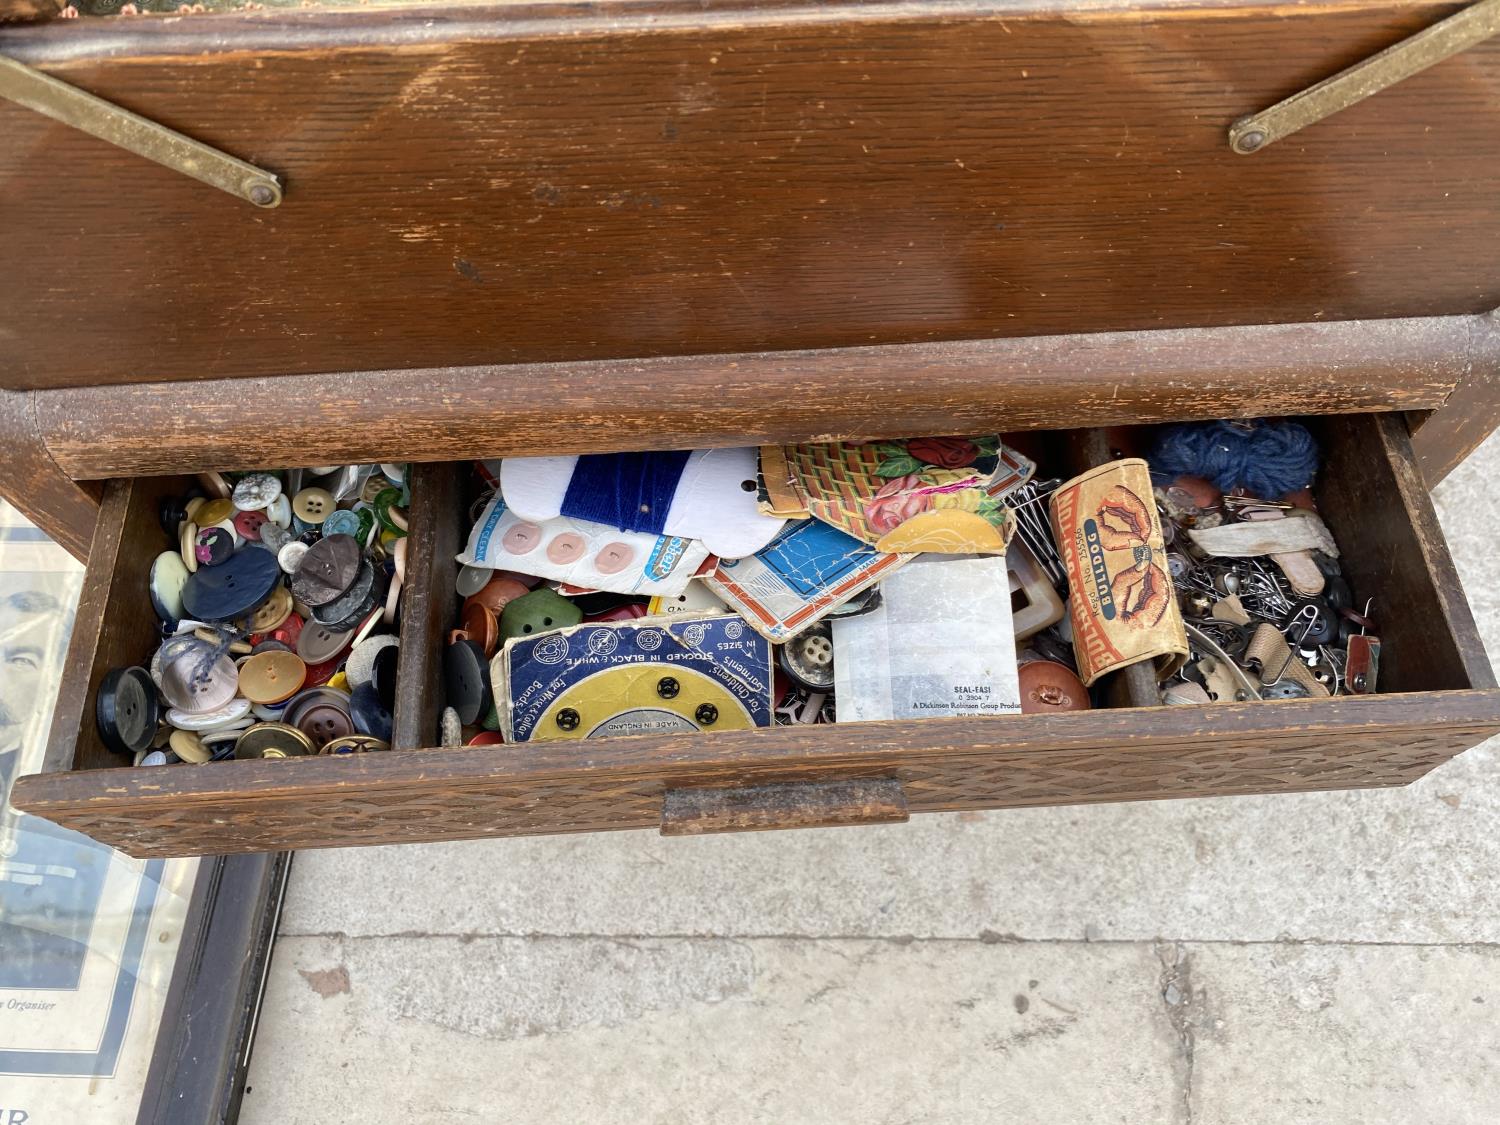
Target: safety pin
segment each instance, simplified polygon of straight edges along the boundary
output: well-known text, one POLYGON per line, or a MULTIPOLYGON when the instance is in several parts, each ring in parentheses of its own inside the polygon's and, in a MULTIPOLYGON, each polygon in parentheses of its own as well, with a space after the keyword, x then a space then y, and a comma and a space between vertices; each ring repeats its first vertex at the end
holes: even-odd
POLYGON ((1307 605, 1302 608, 1288 624, 1287 628, 1293 627, 1297 618, 1307 616, 1308 620, 1295 646, 1289 646, 1289 654, 1275 678, 1267 682, 1262 674, 1262 688, 1268 688, 1280 683, 1313 627, 1317 624, 1317 607, 1313 605, 1307 605))

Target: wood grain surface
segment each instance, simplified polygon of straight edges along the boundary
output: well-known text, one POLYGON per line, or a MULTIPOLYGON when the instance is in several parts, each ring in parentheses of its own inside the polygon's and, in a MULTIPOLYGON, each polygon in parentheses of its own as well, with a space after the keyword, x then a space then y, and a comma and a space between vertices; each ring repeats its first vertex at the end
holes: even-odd
POLYGON ((238 1121, 263 994, 292 857, 285 853, 228 856, 200 864, 182 927, 181 955, 175 961, 133 1125, 175 1125, 238 1121))
POLYGON ((905 822, 910 814, 900 781, 893 778, 872 778, 846 781, 810 782, 737 788, 668 789, 664 795, 660 833, 666 837, 813 827, 851 826, 905 822))
POLYGON ((1362 608, 1364 599, 1371 598, 1382 641, 1379 676, 1402 691, 1419 691, 1466 682, 1477 688, 1495 687, 1493 670, 1416 460, 1404 420, 1394 416, 1321 418, 1316 429, 1325 458, 1314 490, 1320 507, 1340 548, 1340 566, 1362 608))
POLYGON ((1500 423, 1500 310, 1485 316, 1470 318, 1471 343, 1463 350, 1468 358, 1468 369, 1444 405, 1419 420, 1413 436, 1413 443, 1423 478, 1429 488, 1434 487, 1475 449, 1500 423))
POLYGON ((80 594, 44 758, 43 770, 97 770, 128 764, 128 759, 109 750, 100 736, 95 719, 96 690, 104 675, 113 668, 146 665, 160 641, 160 623, 149 597, 149 578, 153 560, 171 545, 159 522, 158 505, 164 497, 182 495, 189 483, 179 478, 160 477, 110 482, 106 488, 80 594))
POLYGON ((1500 691, 1490 690, 1020 716, 862 723, 683 736, 637 736, 609 740, 609 745, 555 743, 225 763, 194 767, 35 775, 18 780, 11 796, 16 807, 86 833, 134 856, 163 856, 415 842, 660 826, 666 789, 897 778, 913 812, 1356 788, 1406 784, 1500 729, 1500 691))
POLYGON ((52 459, 77 478, 325 463, 435 460, 630 449, 693 448, 786 441, 1003 431, 1190 419, 1441 407, 1472 368, 1473 316, 1057 336, 761 354, 566 363, 509 368, 395 371, 60 389, 35 393, 37 422, 52 459))
POLYGON ((37 433, 34 397, 30 392, 0 391, 0 446, 5 450, 0 462, 0 495, 78 560, 86 561, 97 518, 102 490, 97 484, 76 482, 55 463, 37 433))
POLYGON ((804 349, 1118 330, 1477 313, 1500 305, 1500 147, 1494 145, 1500 42, 1484 43, 1249 159, 1228 150, 1226 125, 1429 25, 1459 6, 1434 0, 1169 6, 903 3, 606 3, 528 4, 362 13, 260 12, 187 19, 64 21, 0 29, 1 51, 285 177, 286 203, 265 212, 13 105, 0 105, 0 360, 0 386, 28 387, 804 349))
POLYGON ((467 466, 451 463, 413 465, 406 569, 400 604, 400 653, 391 745, 397 750, 418 748, 435 743, 444 702, 443 659, 448 631, 456 626, 459 601, 455 588, 458 567, 454 560, 468 534, 460 501, 460 480, 467 466))

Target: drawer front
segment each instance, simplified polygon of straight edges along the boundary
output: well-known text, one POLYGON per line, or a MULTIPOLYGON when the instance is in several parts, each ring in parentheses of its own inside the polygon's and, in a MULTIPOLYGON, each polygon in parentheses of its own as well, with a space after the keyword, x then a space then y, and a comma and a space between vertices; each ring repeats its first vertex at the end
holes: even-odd
MULTIPOLYGON (((915 723, 847 724, 853 731, 687 735, 675 747, 653 739, 614 740, 608 748, 559 755, 533 747, 418 751, 355 758, 223 763, 204 768, 42 775, 16 783, 15 804, 141 857, 421 842, 658 827, 670 792, 889 778, 899 782, 910 812, 928 812, 1326 790, 1404 785, 1500 730, 1500 702, 1491 691, 1386 696, 1340 704, 1285 702, 1220 706, 1191 715, 1122 712, 1099 718, 1051 716, 998 721, 924 720, 915 723)), ((804 826, 789 815, 783 827, 804 826)))
POLYGON ((1229 150, 1227 126, 1432 24, 1454 8, 1443 0, 1373 0, 1335 5, 930 3, 787 5, 768 2, 652 3, 611 1, 352 13, 253 12, 188 20, 88 21, 0 30, 0 51, 282 176, 286 201, 264 211, 9 103, 0 103, 7 268, 0 280, 1 386, 23 388, 309 373, 828 348, 1103 331, 1480 313, 1500 305, 1500 148, 1494 145, 1500 41, 1478 46, 1251 157, 1229 150), (77 250, 66 301, 56 298, 56 247, 77 250))
POLYGON ((17 782, 14 803, 137 855, 172 855, 405 842, 660 826, 671 832, 894 820, 912 812, 1402 785, 1500 729, 1500 698, 1399 417, 1351 415, 1321 421, 1326 460, 1318 495, 1352 585, 1401 609, 1384 614, 1382 676, 1394 694, 1181 708, 1137 707, 1070 714, 874 723, 444 750, 434 747, 441 700, 440 642, 455 608, 453 560, 463 524, 456 464, 434 464, 415 470, 395 736, 398 752, 347 757, 233 762, 155 769, 118 769, 93 728, 93 692, 107 668, 144 659, 153 643, 155 620, 143 592, 150 560, 162 547, 155 502, 182 482, 149 477, 108 486, 48 751, 50 772, 17 782))

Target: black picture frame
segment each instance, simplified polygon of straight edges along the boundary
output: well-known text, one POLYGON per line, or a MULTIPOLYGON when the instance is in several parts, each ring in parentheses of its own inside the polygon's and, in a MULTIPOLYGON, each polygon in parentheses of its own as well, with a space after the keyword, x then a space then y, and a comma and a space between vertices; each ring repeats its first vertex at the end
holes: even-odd
POLYGON ((292 856, 284 853, 204 857, 196 878, 135 1125, 230 1125, 237 1120, 292 856))

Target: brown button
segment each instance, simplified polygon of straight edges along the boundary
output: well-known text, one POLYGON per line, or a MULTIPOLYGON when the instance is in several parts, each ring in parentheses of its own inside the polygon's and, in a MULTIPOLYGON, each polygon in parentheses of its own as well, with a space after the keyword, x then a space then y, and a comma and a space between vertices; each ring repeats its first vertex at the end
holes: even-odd
POLYGON ((487 657, 493 655, 499 644, 499 627, 496 615, 488 606, 470 601, 463 610, 461 625, 463 633, 471 640, 480 645, 487 657))
POLYGON ((252 703, 273 704, 288 699, 303 687, 307 673, 306 663, 293 652, 267 651, 251 657, 244 662, 239 671, 239 692, 252 703))
POLYGON ((327 662, 342 652, 352 638, 352 632, 337 632, 316 621, 309 621, 303 626, 296 643, 297 654, 310 665, 327 662))
POLYGON ((497 615, 501 613, 507 603, 529 592, 529 588, 516 579, 504 574, 496 574, 477 592, 466 599, 465 606, 478 603, 485 606, 497 615))
POLYGON ((308 736, 317 748, 329 742, 355 733, 352 719, 348 713, 334 704, 320 701, 302 710, 298 718, 298 728, 308 736))
POLYGON ((231 496, 231 489, 226 479, 220 473, 211 471, 198 474, 197 479, 200 485, 211 495, 216 498, 227 499, 231 496))
POLYGON ((360 575, 362 559, 359 544, 352 536, 336 534, 319 540, 308 549, 292 576, 292 591, 297 599, 311 607, 319 607, 332 603, 347 591, 360 575))
POLYGON ((270 599, 250 616, 248 623, 250 633, 266 633, 276 630, 289 618, 293 610, 293 599, 291 593, 283 586, 278 586, 272 593, 270 599))
POLYGON ((316 749, 306 734, 297 728, 280 722, 263 722, 251 727, 242 734, 234 746, 236 759, 280 758, 311 755, 316 749))
POLYGON ((1087 710, 1091 707, 1088 693, 1077 675, 1064 665, 1053 661, 1039 660, 1021 665, 1019 671, 1019 687, 1023 714, 1087 710))
POLYGON ((229 499, 215 499, 207 502, 196 513, 195 521, 201 527, 207 527, 232 519, 236 510, 234 504, 229 499))

